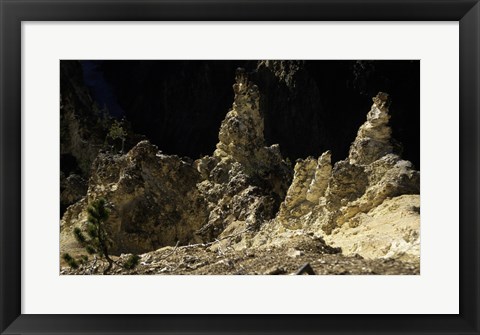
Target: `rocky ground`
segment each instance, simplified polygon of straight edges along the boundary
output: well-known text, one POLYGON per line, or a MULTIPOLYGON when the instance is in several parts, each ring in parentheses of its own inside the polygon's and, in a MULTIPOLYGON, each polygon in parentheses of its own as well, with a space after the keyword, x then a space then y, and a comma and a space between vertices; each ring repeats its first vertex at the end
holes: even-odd
MULTIPOLYGON (((113 266, 110 274, 125 275, 314 275, 416 275, 420 273, 419 264, 415 262, 407 262, 389 258, 379 259, 366 259, 359 255, 346 256, 341 254, 341 249, 328 247, 321 239, 316 239, 310 236, 302 238, 298 236, 293 238, 290 244, 265 248, 237 251, 229 247, 221 248, 215 248, 219 244, 188 246, 165 247, 153 252, 140 255, 139 265, 133 270, 125 270, 121 265, 129 255, 122 255, 113 259, 118 263, 113 266)), ((62 267, 61 274, 102 274, 103 269, 108 265, 104 262, 91 260, 76 270, 67 267, 62 267)))

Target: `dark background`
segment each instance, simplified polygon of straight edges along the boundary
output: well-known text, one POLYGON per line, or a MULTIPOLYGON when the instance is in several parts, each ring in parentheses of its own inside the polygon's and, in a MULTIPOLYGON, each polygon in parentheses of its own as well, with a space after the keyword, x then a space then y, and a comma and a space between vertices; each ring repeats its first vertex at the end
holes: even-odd
POLYGON ((279 142, 282 153, 293 161, 310 155, 318 156, 327 149, 332 150, 333 162, 347 157, 350 144, 355 138, 358 128, 364 121, 372 103, 371 98, 381 91, 389 93, 392 100, 390 111, 393 137, 403 144, 403 158, 412 161, 419 170, 420 162, 420 62, 407 60, 391 61, 320 60, 299 62, 302 68, 293 75, 293 84, 288 85, 267 69, 256 70, 258 61, 254 60, 149 61, 139 60, 112 61, 95 60, 80 62, 83 72, 83 78, 97 104, 108 108, 110 114, 118 118, 126 117, 135 132, 145 135, 165 153, 195 158, 214 152, 221 122, 232 105, 235 70, 243 66, 250 74, 251 80, 257 84, 262 94, 261 107, 265 120, 265 137, 268 145, 279 142))

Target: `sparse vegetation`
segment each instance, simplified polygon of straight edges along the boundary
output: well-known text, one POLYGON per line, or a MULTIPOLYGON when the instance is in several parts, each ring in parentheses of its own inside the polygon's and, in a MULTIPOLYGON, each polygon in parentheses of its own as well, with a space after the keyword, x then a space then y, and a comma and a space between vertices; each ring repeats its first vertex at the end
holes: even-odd
POLYGON ((80 244, 84 244, 85 242, 85 237, 82 233, 80 229, 81 228, 76 227, 75 229, 74 227, 74 235, 76 239, 80 244))
POLYGON ((130 255, 124 263, 123 266, 125 269, 130 270, 134 269, 139 263, 140 257, 137 255, 134 254, 130 255))
POLYGON ((113 261, 109 255, 109 249, 111 244, 105 224, 109 216, 109 212, 106 206, 106 199, 101 198, 94 201, 88 208, 88 218, 86 231, 88 235, 88 239, 79 228, 74 228, 74 235, 76 239, 85 249, 90 254, 96 254, 107 261, 108 265, 103 273, 106 274, 112 269, 113 261))
POLYGON ((73 269, 77 269, 79 266, 77 262, 70 254, 66 253, 64 253, 62 257, 65 262, 73 269))
POLYGON ((124 123, 117 120, 115 120, 112 124, 108 133, 107 138, 109 138, 115 141, 121 140, 121 148, 120 152, 123 154, 124 150, 124 146, 127 135, 127 133, 124 128, 123 124, 124 123))

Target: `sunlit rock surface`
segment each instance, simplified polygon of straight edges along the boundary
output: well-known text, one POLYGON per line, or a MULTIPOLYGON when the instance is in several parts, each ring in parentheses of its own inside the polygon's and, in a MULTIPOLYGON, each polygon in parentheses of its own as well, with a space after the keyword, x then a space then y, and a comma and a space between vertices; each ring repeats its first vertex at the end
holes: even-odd
MULTIPOLYGON (((234 100, 220 127, 215 152, 196 160, 164 154, 147 140, 139 142, 125 154, 104 150, 99 152, 90 168, 87 193, 77 192, 82 184, 74 177, 63 178, 62 182, 65 187, 64 202, 70 204, 61 221, 61 252, 82 253, 82 247, 73 239, 74 227, 85 228, 88 205, 98 198, 105 198, 110 215, 107 225, 112 244, 112 254, 142 253, 141 260, 147 267, 151 259, 164 266, 144 268, 145 273, 175 272, 181 265, 196 272, 203 265, 213 272, 243 273, 226 255, 231 255, 241 263, 257 254, 266 259, 270 253, 287 258, 288 262, 305 257, 313 262, 314 254, 347 256, 346 263, 362 263, 362 259, 397 259, 416 264, 411 268, 401 266, 391 273, 409 273, 418 271, 420 247, 420 174, 409 161, 403 160, 395 151, 389 123, 389 96, 380 92, 373 100, 373 105, 350 148, 348 158, 332 163, 332 152, 327 150, 319 157, 309 157, 297 160, 294 168, 283 159, 278 144, 267 146, 264 137, 265 122, 260 105, 261 93, 242 68, 238 68, 233 86, 234 100), (187 256, 189 248, 202 248, 195 254, 199 263, 193 267, 183 258, 177 268, 163 263, 164 251, 175 254, 177 246, 180 254, 187 256)), ((259 64, 258 70, 270 71, 289 87, 295 84, 295 73, 302 68, 300 63, 265 62, 259 64)), ((281 274, 289 271, 270 265, 258 274, 281 274)), ((350 273, 375 273, 368 269, 350 273)), ((331 273, 343 273, 340 268, 331 273)))
POLYGON ((342 248, 343 252, 347 254, 357 253, 365 257, 401 257, 419 260, 419 209, 420 175, 409 161, 403 160, 393 152, 388 109, 390 102, 387 94, 379 93, 373 100, 373 104, 366 121, 359 129, 357 137, 351 146, 348 159, 337 162, 331 169, 328 153, 322 154, 317 163, 311 158, 299 161, 295 167, 294 179, 273 225, 270 229, 281 231, 288 229, 299 229, 312 232, 324 237, 331 244, 342 248), (402 195, 418 195, 415 197, 405 196, 399 200, 402 195), (409 215, 398 214, 397 209, 401 212, 409 215), (396 203, 401 203, 403 210, 396 203), (394 205, 384 205, 388 202, 394 205))
POLYGON ((87 196, 79 204, 69 207, 63 218, 62 227, 65 235, 75 226, 84 228, 87 217, 87 205, 99 198, 105 198, 110 215, 107 225, 113 244, 112 252, 146 252, 164 246, 178 243, 188 243, 195 240, 194 232, 205 223, 208 215, 207 208, 195 185, 200 179, 200 175, 194 167, 192 162, 187 162, 176 156, 164 155, 153 145, 146 141, 141 141, 125 155, 117 155, 109 153, 100 153, 93 164, 87 196))

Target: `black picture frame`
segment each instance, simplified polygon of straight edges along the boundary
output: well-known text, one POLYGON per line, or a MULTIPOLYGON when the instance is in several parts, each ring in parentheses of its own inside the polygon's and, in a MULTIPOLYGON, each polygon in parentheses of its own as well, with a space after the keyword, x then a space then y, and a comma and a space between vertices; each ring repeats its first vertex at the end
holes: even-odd
POLYGON ((0 331, 4 334, 110 334, 199 333, 254 334, 277 333, 301 334, 306 333, 379 333, 480 334, 479 313, 479 210, 479 121, 480 5, 477 0, 289 0, 176 0, 124 0, 120 1, 102 0, 0 0, 1 23, 0 60, 1 81, 0 144, 0 241, 1 245, 0 260, 0 331), (25 315, 21 314, 21 85, 21 21, 159 21, 163 20, 204 21, 228 20, 306 21, 460 21, 460 187, 460 314, 456 315, 25 315))

